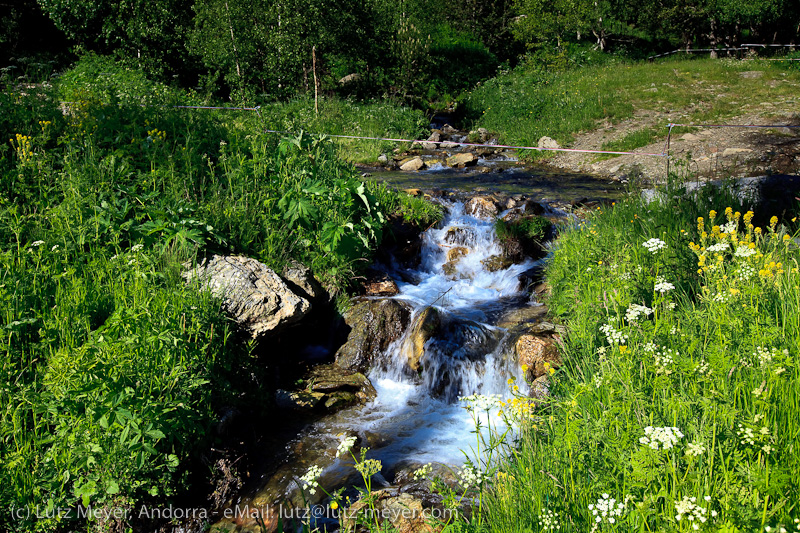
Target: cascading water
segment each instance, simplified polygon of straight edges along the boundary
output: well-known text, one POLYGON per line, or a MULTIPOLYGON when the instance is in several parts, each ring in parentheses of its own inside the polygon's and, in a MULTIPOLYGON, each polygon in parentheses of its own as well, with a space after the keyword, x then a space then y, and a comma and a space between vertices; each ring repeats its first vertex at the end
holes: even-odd
MULTIPOLYGON (((532 260, 502 268, 498 260, 502 250, 495 235, 494 222, 466 214, 463 203, 446 204, 448 214, 438 228, 430 229, 423 236, 420 266, 416 270, 395 272, 400 292, 393 298, 406 302, 413 310, 409 326, 403 335, 376 358, 368 376, 377 392, 375 399, 366 405, 342 410, 317 422, 287 447, 294 459, 282 465, 253 496, 239 501, 238 505, 271 506, 287 500, 301 507, 305 503, 324 503, 325 496, 320 490, 309 500, 300 500, 297 481, 312 464, 323 468, 319 483, 328 492, 360 482, 350 460, 334 458, 336 447, 342 435, 359 436, 362 447, 369 447, 368 458, 381 460, 382 474, 374 478, 375 487, 387 483, 400 470, 431 462, 457 467, 469 458, 476 464, 482 463, 475 455, 475 422, 460 397, 476 394, 511 398, 508 379, 514 377, 521 395, 528 392, 522 371, 506 343, 508 332, 497 324, 505 314, 536 303, 519 290, 521 274, 536 265, 532 260)), ((494 415, 493 424, 497 429, 500 418, 494 415)))
POLYGON ((448 215, 438 229, 430 229, 424 235, 421 264, 417 270, 404 273, 404 278, 414 280, 399 283, 400 292, 395 298, 406 301, 414 307, 411 325, 404 336, 392 345, 368 376, 379 394, 372 403, 328 426, 329 433, 368 434, 386 444, 371 451, 369 456, 380 459, 387 469, 406 463, 422 463, 434 461, 455 465, 461 464, 475 441, 474 422, 458 398, 474 394, 509 396, 508 378, 514 376, 522 388, 527 386, 516 361, 503 357, 503 341, 506 331, 492 324, 509 307, 527 304, 526 296, 519 294, 519 275, 534 265, 533 260, 491 272, 485 265, 501 253, 492 222, 465 214, 463 203, 448 204, 448 215), (448 249, 451 256, 465 254, 452 263, 448 261, 448 249), (420 337, 426 326, 433 331, 420 337))

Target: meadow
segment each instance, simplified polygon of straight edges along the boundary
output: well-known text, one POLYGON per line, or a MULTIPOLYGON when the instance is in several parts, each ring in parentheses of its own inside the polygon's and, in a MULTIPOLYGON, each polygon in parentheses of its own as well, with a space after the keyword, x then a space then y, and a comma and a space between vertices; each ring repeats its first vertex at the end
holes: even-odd
MULTIPOLYGON (((576 134, 633 119, 637 121, 624 136, 597 147, 604 150, 630 150, 667 138, 667 123, 721 123, 730 118, 756 112, 767 117, 776 112, 796 109, 800 71, 794 62, 721 60, 679 57, 651 62, 633 62, 616 56, 602 57, 586 66, 562 70, 550 70, 532 61, 480 84, 462 98, 459 104, 471 128, 484 127, 499 134, 502 141, 512 145, 535 146, 542 135, 554 138, 563 146, 569 144, 576 134), (759 77, 748 77, 745 72, 762 71, 759 77)), ((673 129, 673 134, 685 133, 691 129, 680 127, 673 129)), ((547 157, 547 154, 532 152, 531 157, 547 157)))
POLYGON ((636 196, 615 205, 598 208, 572 227, 563 228, 546 270, 552 293, 547 299, 552 314, 568 327, 560 350, 564 365, 551 376, 552 397, 524 423, 521 438, 500 467, 489 493, 486 528, 499 532, 589 531, 738 532, 800 530, 800 485, 795 474, 800 470, 800 377, 796 366, 800 341, 800 260, 797 213, 754 213, 731 184, 727 189, 707 188, 687 195, 678 181, 673 181, 659 198, 649 203, 636 196))

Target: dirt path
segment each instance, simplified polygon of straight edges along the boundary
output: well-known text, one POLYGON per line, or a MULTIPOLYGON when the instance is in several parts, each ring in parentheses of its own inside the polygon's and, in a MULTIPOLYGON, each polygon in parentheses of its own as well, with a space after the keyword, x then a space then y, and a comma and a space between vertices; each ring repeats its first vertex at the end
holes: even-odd
MULTIPOLYGON (((800 170, 800 128, 701 128, 692 128, 690 133, 673 133, 670 141, 671 169, 687 169, 704 177, 747 176, 771 174, 797 174, 800 170)), ((625 155, 603 160, 595 154, 560 153, 547 162, 554 167, 606 176, 623 181, 641 176, 649 181, 664 180, 666 173, 666 158, 641 155, 625 155)), ((616 124, 601 124, 598 129, 579 134, 570 148, 598 150, 605 143, 620 139, 633 131, 650 128, 664 128, 665 135, 658 141, 632 151, 639 153, 662 153, 665 147, 666 124, 688 122, 687 118, 692 110, 683 110, 670 114, 640 110, 635 117, 616 124)), ((742 115, 725 120, 723 124, 788 125, 800 126, 800 98, 788 97, 772 102, 750 103, 742 106, 742 115)))

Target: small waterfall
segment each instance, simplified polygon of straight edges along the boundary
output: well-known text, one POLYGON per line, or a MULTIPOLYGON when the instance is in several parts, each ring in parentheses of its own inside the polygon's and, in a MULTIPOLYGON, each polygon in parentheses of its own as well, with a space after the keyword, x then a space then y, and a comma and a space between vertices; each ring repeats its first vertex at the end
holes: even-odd
POLYGON ((495 234, 493 222, 467 215, 461 203, 448 204, 448 215, 438 228, 428 230, 424 236, 420 267, 402 277, 413 281, 399 283, 400 293, 394 297, 409 302, 414 308, 411 324, 403 337, 390 346, 379 365, 372 369, 369 377, 378 392, 377 398, 358 412, 349 414, 333 431, 383 436, 384 445, 369 452, 390 468, 399 464, 435 461, 461 465, 475 440, 473 420, 457 398, 474 394, 493 394, 510 397, 508 378, 514 376, 524 394, 526 385, 517 362, 503 356, 506 331, 492 324, 504 310, 526 304, 519 292, 519 275, 534 265, 531 261, 492 271, 485 265, 502 251, 495 234))

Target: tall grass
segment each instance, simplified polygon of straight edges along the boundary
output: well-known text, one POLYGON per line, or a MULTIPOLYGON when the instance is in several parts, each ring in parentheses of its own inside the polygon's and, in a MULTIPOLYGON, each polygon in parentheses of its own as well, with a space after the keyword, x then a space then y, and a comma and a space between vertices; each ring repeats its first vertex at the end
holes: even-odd
POLYGON ((769 213, 753 213, 731 193, 709 187, 691 196, 674 187, 652 204, 636 198, 599 210, 562 234, 546 271, 552 288, 550 310, 565 321, 568 331, 562 347, 563 367, 553 376, 553 396, 534 419, 509 460, 488 508, 491 531, 570 531, 732 531, 796 530, 799 516, 800 486, 795 475, 800 469, 800 376, 797 365, 800 340, 800 283, 797 220, 792 214, 781 220, 769 213))

